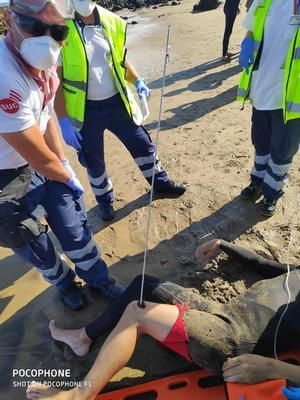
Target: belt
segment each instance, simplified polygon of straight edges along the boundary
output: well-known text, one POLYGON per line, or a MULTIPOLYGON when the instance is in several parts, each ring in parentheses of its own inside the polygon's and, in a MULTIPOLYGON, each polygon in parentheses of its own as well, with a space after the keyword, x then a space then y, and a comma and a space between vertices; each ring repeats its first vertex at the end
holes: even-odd
POLYGON ((22 172, 24 170, 29 167, 29 164, 26 164, 22 166, 17 168, 7 169, 0 169, 0 176, 8 175, 9 174, 22 172))

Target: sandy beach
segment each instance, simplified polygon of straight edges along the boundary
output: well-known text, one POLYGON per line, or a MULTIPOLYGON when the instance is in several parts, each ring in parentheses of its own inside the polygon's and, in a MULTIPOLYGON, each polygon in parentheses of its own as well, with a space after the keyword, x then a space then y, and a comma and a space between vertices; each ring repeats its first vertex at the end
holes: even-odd
MULTIPOLYGON (((151 114, 145 125, 155 142, 159 107, 167 26, 171 26, 170 43, 161 129, 158 151, 161 160, 171 177, 188 185, 188 190, 183 197, 176 199, 158 199, 153 202, 147 269, 147 273, 197 289, 206 296, 223 303, 246 290, 260 276, 243 269, 241 265, 229 263, 224 256, 206 266, 194 259, 195 248, 201 242, 218 237, 235 242, 255 250, 264 256, 291 263, 300 263, 300 155, 296 155, 286 187, 286 195, 279 201, 277 215, 267 220, 259 216, 257 205, 241 201, 239 197, 240 190, 248 183, 253 156, 250 134, 251 108, 248 104, 242 112, 235 98, 240 69, 236 59, 224 64, 220 59, 224 20, 223 7, 204 13, 191 13, 193 0, 185 0, 179 5, 144 9, 136 13, 119 12, 139 23, 128 26, 128 57, 148 82, 152 92, 149 103, 151 114)), ((25 387, 14 388, 13 369, 30 368, 71 368, 73 379, 81 379, 93 361, 104 338, 100 338, 88 356, 80 360, 67 348, 52 341, 48 328, 49 319, 54 319, 59 327, 77 328, 91 320, 108 304, 98 297, 82 311, 72 312, 63 306, 57 294, 30 265, 26 265, 9 250, 0 248, 0 400, 24 400, 25 387)), ((115 220, 110 224, 102 222, 85 172, 80 166, 73 151, 67 148, 67 153, 84 187, 89 223, 101 248, 103 257, 110 267, 111 275, 126 286, 142 269, 145 227, 149 198, 149 187, 132 159, 122 144, 107 131, 105 142, 108 171, 114 184, 117 214, 115 220)), ((141 341, 128 366, 115 377, 109 387, 135 383, 184 369, 188 366, 181 358, 162 349, 148 337, 141 341)), ((237 18, 230 44, 231 52, 237 52, 244 33, 241 24, 245 9, 242 2, 241 13, 237 18)), ((24 377, 17 382, 27 381, 24 377)))

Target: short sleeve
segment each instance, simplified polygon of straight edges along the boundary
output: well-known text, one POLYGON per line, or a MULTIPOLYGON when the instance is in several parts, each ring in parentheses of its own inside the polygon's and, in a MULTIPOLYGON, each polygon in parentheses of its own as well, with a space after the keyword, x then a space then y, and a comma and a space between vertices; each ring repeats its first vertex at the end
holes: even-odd
POLYGON ((36 123, 32 102, 32 94, 28 86, 22 80, 14 79, 9 74, 5 74, 0 77, 0 134, 15 132, 30 128, 32 126, 36 123))
POLYGON ((253 32, 254 26, 254 13, 256 9, 258 4, 259 4, 259 0, 254 0, 249 9, 244 19, 242 24, 244 28, 248 31, 253 32))

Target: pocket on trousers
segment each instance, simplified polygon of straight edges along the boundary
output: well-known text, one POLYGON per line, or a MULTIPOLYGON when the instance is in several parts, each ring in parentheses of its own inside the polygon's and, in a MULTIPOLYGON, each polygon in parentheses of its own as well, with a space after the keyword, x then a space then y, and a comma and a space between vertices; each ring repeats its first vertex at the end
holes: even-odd
POLYGON ((79 222, 80 222, 81 226, 84 226, 84 228, 87 224, 87 217, 86 212, 82 198, 78 200, 74 200, 75 211, 79 222))

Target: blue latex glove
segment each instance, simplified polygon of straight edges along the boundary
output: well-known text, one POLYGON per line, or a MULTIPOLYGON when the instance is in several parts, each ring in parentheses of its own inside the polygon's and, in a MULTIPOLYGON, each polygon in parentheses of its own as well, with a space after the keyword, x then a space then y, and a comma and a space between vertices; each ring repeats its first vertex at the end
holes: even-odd
POLYGON ((70 122, 67 116, 63 118, 59 119, 59 122, 62 133, 63 138, 66 143, 71 146, 78 151, 82 148, 81 147, 82 137, 80 133, 70 122))
POLYGON ((249 66, 253 64, 254 64, 254 42, 253 38, 247 37, 242 41, 241 45, 241 49, 239 57, 239 63, 241 67, 245 68, 247 75, 249 72, 249 66))
POLYGON ((150 89, 148 87, 145 83, 145 80, 143 78, 139 78, 135 80, 134 84, 136 88, 137 92, 139 96, 140 99, 141 97, 141 96, 144 92, 147 98, 148 97, 149 97, 151 93, 150 89))
POLYGON ((72 168, 68 160, 63 160, 61 161, 65 169, 69 172, 70 176, 70 178, 65 184, 73 190, 75 198, 78 199, 81 197, 84 191, 83 187, 80 182, 72 168))
POLYGON ((282 391, 283 395, 289 400, 300 400, 300 387, 296 388, 297 387, 285 387, 287 388, 283 388, 282 391))

